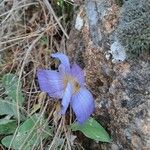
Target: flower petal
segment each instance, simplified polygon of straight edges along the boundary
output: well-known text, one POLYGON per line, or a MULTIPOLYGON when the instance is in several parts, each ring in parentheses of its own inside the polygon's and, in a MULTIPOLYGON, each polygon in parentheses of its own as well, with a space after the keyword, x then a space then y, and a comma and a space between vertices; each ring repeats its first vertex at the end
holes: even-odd
POLYGON ((83 122, 87 120, 92 113, 93 113, 95 105, 94 107, 94 100, 92 94, 85 88, 81 88, 79 92, 72 96, 71 102, 71 106, 72 106, 74 112, 75 112, 77 119, 78 122, 82 124, 83 122))
POLYGON ((52 54, 51 56, 60 60, 62 65, 67 69, 69 70, 70 69, 70 65, 68 57, 64 54, 62 53, 54 53, 56 54, 52 54))
POLYGON ((69 103, 70 102, 73 90, 73 88, 71 84, 71 82, 70 84, 68 81, 67 86, 64 93, 62 101, 61 105, 62 104, 61 114, 65 114, 66 111, 68 107, 69 103))
POLYGON ((58 70, 61 75, 61 76, 65 76, 65 75, 70 73, 70 70, 66 70, 65 66, 62 64, 60 64, 58 68, 58 70))
POLYGON ((45 70, 38 70, 37 73, 38 80, 40 88, 43 92, 45 92, 49 94, 49 96, 56 98, 62 98, 64 90, 64 87, 62 77, 57 71, 45 70))
POLYGON ((84 73, 82 69, 76 64, 73 64, 71 70, 71 75, 76 78, 77 82, 81 85, 79 86, 83 86, 85 82, 84 73))

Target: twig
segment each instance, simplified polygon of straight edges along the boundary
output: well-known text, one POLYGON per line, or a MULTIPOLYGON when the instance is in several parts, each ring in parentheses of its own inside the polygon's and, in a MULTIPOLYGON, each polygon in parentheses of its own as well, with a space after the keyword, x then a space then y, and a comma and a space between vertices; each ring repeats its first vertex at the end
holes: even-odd
POLYGON ((53 9, 48 1, 49 0, 44 0, 45 4, 47 7, 50 13, 53 13, 51 14, 55 17, 54 18, 59 26, 66 37, 68 40, 69 38, 69 36, 68 35, 62 26, 57 17, 53 9))

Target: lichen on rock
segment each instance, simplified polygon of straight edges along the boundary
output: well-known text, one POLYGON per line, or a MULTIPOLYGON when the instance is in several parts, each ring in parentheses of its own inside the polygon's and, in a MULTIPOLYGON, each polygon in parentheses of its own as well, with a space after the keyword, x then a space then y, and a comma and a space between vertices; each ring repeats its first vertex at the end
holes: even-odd
POLYGON ((124 47, 117 41, 115 41, 112 45, 111 43, 110 50, 111 55, 112 53, 113 59, 112 61, 114 62, 123 61, 126 59, 126 52, 124 47))
POLYGON ((119 24, 115 32, 116 36, 121 44, 122 45, 125 47, 126 47, 128 56, 138 56, 139 54, 148 53, 150 54, 150 10, 149 12, 150 5, 150 1, 146 0, 129 0, 125 2, 124 1, 123 7, 122 5, 120 17, 119 24))

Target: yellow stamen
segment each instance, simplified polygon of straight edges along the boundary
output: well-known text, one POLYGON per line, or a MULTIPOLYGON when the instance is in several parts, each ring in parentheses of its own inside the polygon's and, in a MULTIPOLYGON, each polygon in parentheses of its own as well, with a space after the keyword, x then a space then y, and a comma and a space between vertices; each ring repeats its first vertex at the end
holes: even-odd
POLYGON ((74 94, 79 91, 80 87, 79 83, 77 82, 75 78, 69 75, 66 75, 63 80, 64 80, 65 89, 66 87, 68 82, 72 84, 73 88, 73 94, 74 94))

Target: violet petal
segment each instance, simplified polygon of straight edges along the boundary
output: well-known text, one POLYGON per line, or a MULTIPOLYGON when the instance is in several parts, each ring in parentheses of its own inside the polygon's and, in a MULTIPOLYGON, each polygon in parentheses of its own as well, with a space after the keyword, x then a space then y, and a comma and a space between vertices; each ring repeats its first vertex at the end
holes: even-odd
POLYGON ((69 105, 71 98, 73 90, 72 84, 68 82, 67 85, 67 86, 64 93, 61 105, 62 105, 61 114, 65 114, 66 111, 69 105))
POLYGON ((83 86, 85 82, 84 73, 82 69, 76 64, 73 64, 71 70, 71 75, 76 78, 77 82, 81 85, 79 86, 83 86))
POLYGON ((45 92, 49 94, 49 96, 56 98, 62 98, 64 90, 64 87, 62 77, 57 71, 45 70, 38 70, 37 73, 38 80, 40 88, 43 92, 45 92))
POLYGON ((71 105, 73 109, 74 113, 75 112, 77 119, 77 121, 81 124, 88 119, 91 114, 93 113, 94 109, 95 105, 94 107, 94 102, 92 94, 85 88, 81 88, 79 92, 78 92, 74 95, 72 97, 71 101, 71 105))
POLYGON ((66 74, 70 74, 70 70, 66 69, 64 65, 62 64, 60 64, 58 68, 58 70, 61 75, 62 76, 66 76, 66 74))
POLYGON ((65 54, 61 53, 57 52, 59 53, 52 54, 50 55, 54 58, 55 58, 59 59, 61 63, 65 68, 66 70, 70 70, 70 65, 69 60, 67 56, 65 54))

